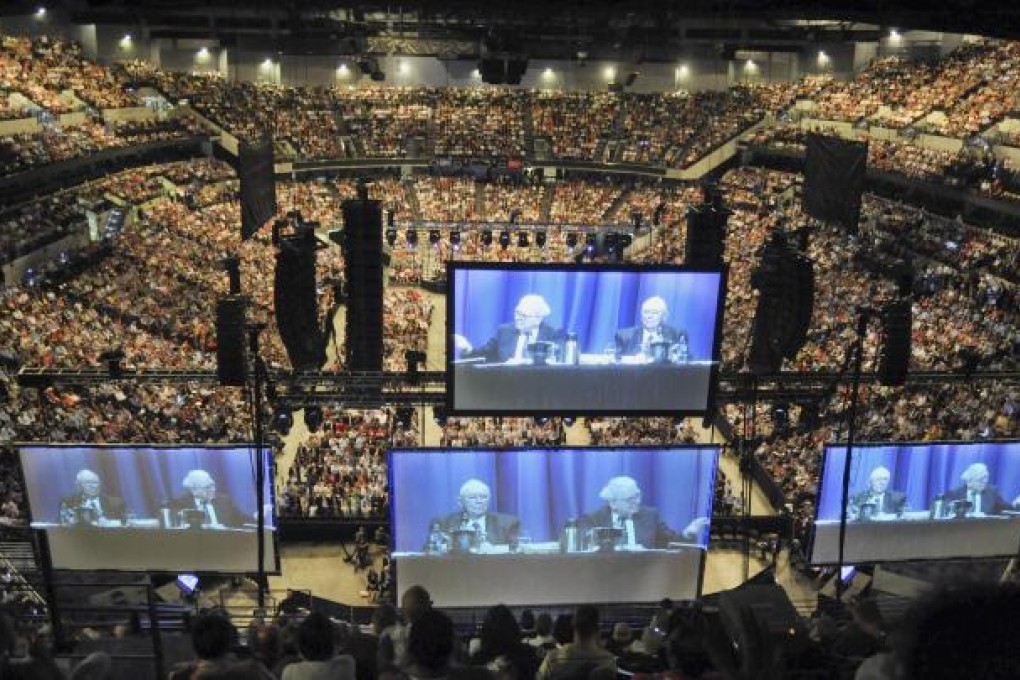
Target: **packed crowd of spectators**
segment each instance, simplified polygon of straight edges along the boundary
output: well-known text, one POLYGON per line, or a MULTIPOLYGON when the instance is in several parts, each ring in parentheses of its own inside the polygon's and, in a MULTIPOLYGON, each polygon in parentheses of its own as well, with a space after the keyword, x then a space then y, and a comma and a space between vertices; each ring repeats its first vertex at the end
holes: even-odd
POLYGON ((524 133, 524 109, 531 104, 526 92, 514 89, 464 88, 443 90, 436 104, 435 115, 436 135, 434 153, 438 156, 485 158, 521 158, 525 156, 524 133))
POLYGON ((441 446, 458 447, 499 447, 522 446, 543 446, 561 444, 565 442, 564 424, 561 419, 545 419, 541 422, 528 418, 503 417, 499 418, 461 418, 449 417, 443 426, 441 441, 441 446))
POLYGON ((347 126, 347 131, 362 144, 362 156, 398 158, 406 156, 408 141, 415 139, 427 139, 429 124, 434 115, 433 94, 421 88, 377 87, 337 90, 337 101, 340 113, 347 126))
POLYGON ((681 418, 603 418, 585 418, 592 444, 597 446, 640 445, 663 443, 692 443, 696 441, 692 424, 681 418))
POLYGON ((498 181, 485 183, 483 187, 483 220, 489 222, 507 222, 515 212, 519 223, 533 223, 542 221, 541 210, 545 193, 549 189, 539 184, 511 181, 498 181))
POLYGON ((557 183, 554 188, 555 192, 550 205, 549 221, 553 223, 582 224, 601 224, 606 214, 620 195, 621 189, 609 183, 590 183, 577 180, 557 183))
MULTIPOLYGON (((1010 201, 1020 201, 1020 178, 1008 158, 998 158, 986 148, 965 145, 955 151, 923 145, 916 140, 903 139, 896 141, 870 137, 865 131, 857 131, 858 140, 868 142, 868 167, 878 171, 902 175, 931 184, 941 184, 956 188, 972 190, 987 196, 1010 201)), ((769 150, 799 155, 806 153, 806 129, 789 126, 778 126, 759 130, 748 141, 752 147, 764 147, 769 150)), ((818 132, 832 132, 823 127, 818 132)))
POLYGON ((479 215, 474 181, 468 178, 423 176, 416 179, 413 186, 423 221, 454 222, 473 222, 482 221, 479 215))
POLYGON ((29 100, 53 114, 66 113, 82 107, 62 94, 69 89, 79 101, 98 109, 120 108, 139 105, 136 97, 125 89, 124 85, 110 69, 87 60, 79 44, 43 36, 33 37, 20 37, 5 35, 0 42, 0 88, 21 93, 29 100))
MULTIPOLYGON (((61 366, 100 365, 99 353, 116 345, 124 349, 126 365, 209 369, 214 366, 214 301, 227 290, 219 258, 238 252, 253 317, 270 325, 263 347, 271 364, 286 365, 285 353, 275 329, 268 229, 242 244, 238 232, 239 212, 231 170, 212 160, 130 170, 63 193, 6 210, 0 219, 5 259, 82 227, 85 207, 112 197, 128 205, 148 204, 117 240, 98 253, 94 265, 55 286, 4 291, 0 355, 9 364, 3 385, 15 407, 0 410, 0 443, 37 437, 61 441, 219 441, 245 438, 247 421, 240 395, 208 387, 109 385, 88 390, 19 388, 8 376, 20 365, 61 366)), ((409 138, 433 136, 439 155, 521 156, 526 106, 532 106, 536 132, 551 137, 556 155, 591 154, 607 129, 624 140, 622 160, 686 165, 790 99, 791 89, 744 87, 724 93, 689 95, 538 95, 500 90, 307 91, 263 85, 236 85, 206 77, 174 75, 150 72, 168 91, 194 99, 204 113, 243 136, 261 134, 261 118, 249 115, 255 105, 275 112, 270 127, 302 156, 349 152, 329 145, 355 129, 366 154, 400 156, 409 138), (307 139, 322 117, 331 116, 323 141, 307 139)), ((865 199, 864 228, 887 253, 925 263, 914 297, 913 366, 926 369, 956 369, 970 361, 987 368, 1013 367, 1017 359, 1017 270, 1020 243, 971 224, 930 216, 922 210, 869 196, 865 199)), ((725 253, 730 269, 723 346, 723 366, 739 371, 745 359, 757 295, 750 281, 759 250, 773 230, 811 227, 806 253, 815 263, 815 310, 807 341, 788 369, 839 371, 853 340, 857 308, 889 301, 897 294, 894 280, 866 264, 876 246, 809 221, 797 196, 800 178, 790 173, 745 168, 728 172, 721 183, 732 210, 725 253)), ((695 189, 669 186, 633 187, 573 179, 544 186, 423 176, 408 184, 385 176, 370 184, 370 195, 381 198, 403 229, 417 219, 446 222, 539 221, 548 198, 550 223, 591 224, 635 219, 660 230, 640 259, 659 262, 683 261, 684 211, 698 197, 695 189)), ((844 121, 870 116, 883 124, 902 127, 967 91, 973 92, 948 112, 951 124, 968 131, 1005 113, 975 107, 1012 83, 1016 48, 981 45, 935 63, 882 59, 849 85, 813 80, 824 115, 844 121), (1006 67, 990 80, 987 64, 1006 67)), ((396 426, 391 413, 331 415, 331 429, 307 442, 286 482, 282 506, 287 513, 320 516, 375 516, 387 499, 381 451, 389 441, 414 440, 415 432, 396 426)), ((1017 436, 1017 405, 1007 386, 983 384, 925 389, 867 387, 859 417, 863 437, 885 439, 1017 436)), ((809 516, 821 445, 838 433, 848 394, 839 390, 818 404, 791 404, 781 419, 766 405, 754 416, 762 441, 754 456, 781 486, 802 522, 809 516)), ((565 426, 558 420, 450 418, 443 427, 444 446, 491 446, 563 443, 565 426)), ((404 370, 406 349, 425 350, 432 305, 415 289, 390 289, 385 295, 385 369, 404 370)), ((339 203, 357 194, 354 180, 282 181, 277 188, 281 216, 294 209, 326 229, 340 225, 339 203)), ((970 159, 916 145, 872 139, 868 158, 871 166, 934 182, 970 159)), ((685 442, 693 433, 669 419, 591 419, 587 424, 593 444, 685 442)), ((563 230, 549 230, 546 249, 483 245, 475 228, 454 253, 446 231, 436 259, 568 260, 563 230)), ((88 120, 77 127, 49 127, 38 136, 49 161, 96 151, 111 139, 131 135, 88 120), (101 141, 65 143, 70 130, 101 141)), ((396 247, 390 275, 398 282, 421 281, 420 253, 396 247)), ((320 253, 319 281, 343 278, 343 264, 335 247, 320 253)), ((125 104, 102 79, 91 91, 69 75, 85 101, 125 104)), ((3 71, 23 68, 25 43, 5 44, 3 71)), ((780 127, 755 139, 763 143, 800 144, 801 135, 780 127)), ((0 488, 0 514, 17 514, 17 492, 0 488)), ((873 323, 865 341, 866 367, 871 367, 880 338, 873 323)), ((739 433, 747 419, 741 407, 725 411, 739 433)), ((49 47, 28 43, 29 52, 50 55, 49 47)), ((158 125, 137 134, 163 134, 158 125)))
POLYGON ((389 505, 385 456, 394 429, 400 427, 389 409, 362 412, 325 409, 322 431, 314 433, 300 445, 278 493, 278 511, 281 516, 299 516, 315 518, 387 518, 389 505))
MULTIPOLYGON (((988 369, 1016 365, 1018 348, 1015 327, 1019 315, 1011 283, 973 272, 965 255, 957 260, 958 247, 937 246, 921 234, 932 230, 950 240, 977 228, 928 217, 917 209, 888 201, 869 198, 865 203, 865 221, 872 220, 878 230, 900 230, 896 238, 916 259, 940 260, 943 274, 937 278, 923 277, 915 288, 912 367, 919 369, 959 370, 971 356, 975 364, 988 369)), ((1011 401, 1010 388, 988 383, 971 387, 946 386, 922 390, 868 387, 858 419, 861 440, 896 440, 1009 436, 1017 430, 1016 407, 1011 401)), ((839 370, 853 341, 857 309, 894 298, 897 287, 889 275, 866 266, 870 245, 824 228, 812 231, 807 253, 815 263, 815 312, 805 345, 789 365, 794 370, 839 370)), ((778 422, 770 408, 760 408, 755 417, 757 434, 766 438, 754 455, 783 490, 803 523, 811 517, 810 502, 817 483, 820 445, 834 437, 841 426, 848 394, 841 391, 821 403, 793 405, 778 422)), ((739 331, 752 325, 754 297, 747 278, 754 253, 769 232, 781 224, 771 216, 754 216, 737 208, 731 218, 726 248, 731 270, 723 348, 724 363, 738 367, 748 338, 739 331)), ((1016 242, 978 230, 970 238, 997 246, 979 266, 1004 265, 1016 251, 1016 242)), ((878 329, 870 324, 865 342, 865 370, 874 365, 879 339, 878 329)), ((787 209, 782 226, 790 230, 808 224, 796 205, 787 209)), ((760 178, 747 179, 743 170, 730 172, 723 185, 758 184, 760 178)), ((743 408, 735 406, 726 411, 740 433, 747 420, 743 408)))
POLYGON ((970 136, 983 130, 1007 114, 1020 109, 1020 100, 1017 90, 1020 85, 1020 43, 1012 42, 996 43, 991 49, 977 53, 976 58, 967 61, 964 67, 971 74, 969 81, 977 84, 959 93, 966 95, 951 100, 952 106, 948 107, 945 119, 936 123, 936 130, 941 134, 957 138, 970 136))
POLYGON ((593 92, 587 93, 541 92, 536 94, 532 105, 533 125, 536 136, 545 136, 551 140, 553 155, 557 157, 585 160, 593 160, 600 140, 606 138, 612 130, 621 98, 616 94, 593 92))

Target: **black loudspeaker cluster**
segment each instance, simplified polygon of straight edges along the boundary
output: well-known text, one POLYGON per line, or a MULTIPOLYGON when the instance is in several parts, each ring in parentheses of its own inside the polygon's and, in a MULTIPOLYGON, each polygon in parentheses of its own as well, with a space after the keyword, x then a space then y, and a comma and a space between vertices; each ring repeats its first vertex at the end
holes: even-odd
POLYGON ((246 298, 238 295, 221 298, 217 303, 216 329, 217 333, 217 377, 222 386, 244 386, 246 377, 245 342, 245 322, 246 298))
POLYGON ((519 85, 528 68, 528 61, 525 57, 504 55, 500 56, 493 55, 480 60, 478 64, 479 73, 483 82, 487 84, 500 84, 519 85))
POLYGON ((721 195, 707 188, 705 198, 701 204, 688 208, 687 217, 686 263, 691 266, 707 268, 721 268, 723 264, 724 245, 727 225, 731 212, 722 205, 721 195))
POLYGON ((353 371, 382 371, 383 304, 382 211, 380 202, 362 197, 356 200, 348 200, 342 204, 345 224, 343 249, 347 290, 346 339, 347 367, 353 371))
POLYGON ((907 375, 911 350, 912 307, 909 299, 904 298, 890 302, 883 307, 881 315, 884 337, 878 370, 880 383, 887 386, 899 386, 905 383, 907 375))
POLYGON ((274 281, 274 299, 277 325, 284 345, 293 368, 297 370, 318 370, 325 362, 325 340, 319 325, 316 277, 316 252, 319 247, 312 222, 299 225, 296 235, 279 238, 274 281))
POLYGON ((759 374, 777 373, 784 358, 792 359, 804 345, 813 312, 814 300, 814 276, 813 263, 790 243, 785 233, 777 231, 772 234, 762 251, 758 268, 752 274, 752 286, 760 292, 754 323, 751 350, 749 361, 752 372, 759 374))

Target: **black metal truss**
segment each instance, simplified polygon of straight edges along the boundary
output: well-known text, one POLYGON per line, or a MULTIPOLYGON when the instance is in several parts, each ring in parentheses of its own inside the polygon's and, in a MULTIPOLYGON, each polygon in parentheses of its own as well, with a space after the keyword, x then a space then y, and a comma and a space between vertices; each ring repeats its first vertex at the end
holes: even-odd
MULTIPOLYGON (((443 371, 397 372, 304 372, 270 371, 268 376, 278 402, 294 404, 342 404, 350 408, 367 408, 386 404, 397 405, 442 404, 446 402, 446 375, 443 371)), ((842 384, 850 385, 851 375, 832 372, 790 372, 759 376, 746 373, 722 372, 716 392, 716 401, 721 404, 755 400, 766 401, 790 401, 816 399, 830 394, 842 384)), ((18 372, 18 385, 31 388, 87 386, 116 382, 139 384, 217 384, 216 371, 151 369, 125 369, 114 373, 102 368, 51 368, 25 367, 18 372)), ((996 383, 1020 383, 1020 371, 987 371, 963 372, 923 371, 907 374, 907 387, 996 383)), ((861 380, 864 385, 879 385, 877 373, 864 373, 861 380)))

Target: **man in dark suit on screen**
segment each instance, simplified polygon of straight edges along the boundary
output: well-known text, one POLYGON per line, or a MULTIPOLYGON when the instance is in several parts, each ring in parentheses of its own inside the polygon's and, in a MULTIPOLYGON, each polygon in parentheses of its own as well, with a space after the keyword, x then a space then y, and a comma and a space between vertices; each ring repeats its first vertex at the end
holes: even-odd
MULTIPOLYGON (((431 535, 437 531, 447 535, 457 531, 474 532, 476 545, 483 553, 490 545, 506 545, 516 543, 520 530, 520 520, 512 515, 488 511, 491 494, 489 486, 477 479, 468 479, 460 488, 457 502, 460 510, 442 517, 432 519, 429 525, 431 535)), ((426 544, 425 551, 430 549, 426 544)))
POLYGON ((1020 495, 1011 504, 1006 501, 995 486, 989 484, 990 474, 987 466, 983 463, 973 463, 965 469, 961 476, 963 485, 947 492, 943 498, 947 506, 955 501, 969 501, 971 505, 966 516, 977 516, 998 515, 1008 510, 1016 510, 1020 505, 1020 495))
POLYGON ((565 337, 563 331, 548 324, 544 321, 551 313, 551 309, 542 296, 534 294, 527 294, 520 299, 515 309, 513 323, 500 325, 492 338, 482 346, 474 348, 464 336, 454 334, 454 345, 462 358, 482 357, 489 363, 529 364, 533 360, 528 346, 537 342, 550 342, 555 349, 548 357, 554 361, 562 355, 562 347, 565 337))
POLYGON ((869 476, 869 487, 850 498, 849 517, 856 520, 867 519, 872 519, 882 515, 891 516, 897 516, 903 513, 906 503, 906 493, 888 489, 892 474, 890 470, 882 465, 874 468, 869 476))
POLYGON ((126 512, 125 502, 121 498, 103 494, 101 478, 94 472, 83 468, 77 473, 75 481, 76 494, 60 499, 59 518, 61 524, 69 526, 80 525, 101 525, 111 522, 123 522, 126 512))
POLYGON ((679 534, 671 529, 662 521, 656 508, 641 505, 641 491, 635 480, 628 476, 618 476, 610 479, 598 496, 607 503, 605 507, 578 518, 577 527, 583 537, 594 528, 616 528, 620 530, 620 536, 615 544, 618 549, 644 549, 666 548, 670 542, 695 542, 708 524, 708 518, 696 518, 679 534))
POLYGON ((247 522, 253 521, 242 513, 227 496, 217 495, 215 482, 207 471, 199 469, 188 471, 182 482, 185 493, 172 503, 172 508, 180 518, 182 524, 188 523, 184 511, 191 510, 201 511, 204 515, 201 523, 202 527, 215 529, 230 528, 239 528, 247 522))
POLYGON ((680 345, 686 348, 688 344, 687 333, 665 323, 668 313, 666 302, 661 296, 653 296, 644 301, 641 308, 641 325, 622 329, 616 333, 615 342, 618 354, 626 356, 642 355, 646 357, 652 357, 652 342, 666 342, 673 346, 680 345))

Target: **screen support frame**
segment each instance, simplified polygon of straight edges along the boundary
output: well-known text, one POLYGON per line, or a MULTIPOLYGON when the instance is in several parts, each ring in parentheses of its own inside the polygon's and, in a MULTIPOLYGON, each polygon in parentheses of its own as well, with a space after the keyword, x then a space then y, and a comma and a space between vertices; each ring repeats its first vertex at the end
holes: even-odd
MULTIPOLYGON (((867 325, 872 315, 871 309, 863 308, 858 311, 855 339, 851 349, 853 365, 850 403, 847 414, 847 442, 841 484, 841 504, 837 564, 837 574, 842 574, 845 560, 844 552, 848 514, 848 500, 852 469, 851 460, 856 431, 856 416, 858 407, 860 386, 862 374, 863 348, 863 341, 867 331, 867 325)), ((836 578, 836 591, 837 599, 841 599, 848 586, 841 578, 836 578)))

